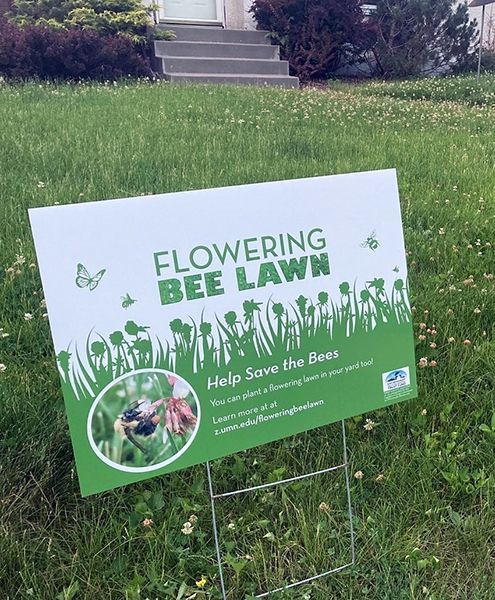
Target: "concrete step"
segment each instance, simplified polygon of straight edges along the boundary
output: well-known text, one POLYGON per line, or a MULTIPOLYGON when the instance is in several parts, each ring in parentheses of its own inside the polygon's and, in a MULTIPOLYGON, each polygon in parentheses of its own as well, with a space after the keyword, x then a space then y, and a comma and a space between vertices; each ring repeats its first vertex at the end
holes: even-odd
POLYGON ((176 41, 206 42, 243 43, 250 44, 265 44, 270 42, 267 37, 268 31, 224 29, 219 27, 177 25, 161 23, 157 27, 167 30, 172 31, 176 34, 176 41))
POLYGON ((223 84, 244 85, 267 86, 275 86, 287 88, 299 88, 299 81, 297 77, 278 75, 235 74, 215 73, 210 73, 206 74, 202 73, 165 73, 165 79, 177 83, 202 83, 223 84))
POLYGON ((241 59, 219 58, 174 57, 162 57, 163 73, 197 73, 206 74, 210 73, 223 74, 237 74, 242 75, 246 74, 265 75, 283 75, 287 76, 289 72, 288 62, 279 60, 253 59, 239 58, 241 59))
POLYGON ((279 47, 271 44, 267 32, 261 31, 224 29, 217 27, 180 25, 161 23, 160 28, 174 31, 176 39, 172 41, 155 41, 154 49, 153 69, 171 82, 220 83, 259 85, 273 85, 292 88, 298 87, 299 83, 298 78, 289 76, 288 62, 279 60, 279 47))
POLYGON ((163 57, 178 56, 182 57, 219 58, 238 58, 279 59, 279 47, 274 45, 266 44, 231 43, 219 42, 201 42, 179 41, 154 41, 154 52, 156 57, 163 57))

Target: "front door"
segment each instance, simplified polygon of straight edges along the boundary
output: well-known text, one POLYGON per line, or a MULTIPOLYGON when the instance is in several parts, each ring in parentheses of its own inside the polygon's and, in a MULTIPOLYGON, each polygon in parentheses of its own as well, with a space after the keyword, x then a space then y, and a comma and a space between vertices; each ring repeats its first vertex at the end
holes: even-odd
POLYGON ((222 12, 223 0, 160 0, 160 19, 172 23, 179 23, 181 22, 188 23, 222 24, 223 20, 222 12))

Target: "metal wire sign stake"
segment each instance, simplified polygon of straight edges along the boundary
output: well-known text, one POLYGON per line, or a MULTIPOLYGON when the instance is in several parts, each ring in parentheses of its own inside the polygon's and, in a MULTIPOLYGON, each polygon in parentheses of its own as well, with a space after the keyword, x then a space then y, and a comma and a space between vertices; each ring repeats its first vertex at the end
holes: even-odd
POLYGON ((345 426, 344 419, 341 423, 342 439, 342 463, 316 471, 285 479, 241 489, 233 490, 225 493, 215 494, 214 489, 210 462, 206 463, 209 491, 211 504, 213 529, 220 580, 221 591, 223 600, 227 600, 222 562, 222 554, 220 546, 215 503, 219 499, 285 484, 339 470, 344 470, 346 486, 347 506, 349 525, 350 543, 349 554, 350 558, 349 562, 321 573, 275 589, 258 594, 255 598, 262 598, 315 580, 341 571, 355 565, 355 539, 353 525, 353 518, 350 487, 349 467, 345 426))

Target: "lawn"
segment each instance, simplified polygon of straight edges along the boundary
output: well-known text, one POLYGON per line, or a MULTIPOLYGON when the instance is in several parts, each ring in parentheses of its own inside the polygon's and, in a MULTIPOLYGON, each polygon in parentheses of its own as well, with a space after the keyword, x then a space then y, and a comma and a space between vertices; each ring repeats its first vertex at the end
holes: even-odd
MULTIPOLYGON (((495 597, 495 337, 495 119, 493 75, 482 81, 484 93, 474 94, 475 79, 295 90, 171 86, 144 82, 101 85, 0 85, 0 364, 0 588, 3 599, 71 600, 220 598, 204 466, 81 500, 27 215, 28 207, 392 167, 398 168, 414 318, 420 392, 418 400, 347 421, 352 474, 362 472, 352 482, 357 555, 355 568, 277 596, 298 600, 356 599, 397 600, 485 600, 495 597)), ((219 502, 219 520, 230 598, 237 600, 331 568, 348 560, 344 481, 338 472, 219 502)), ((218 491, 284 478, 340 461, 339 424, 335 424, 214 462, 218 491)), ((137 245, 146 231, 136 231, 128 243, 137 245)), ((184 226, 171 216, 164 228, 184 226)))
POLYGON ((490 76, 485 76, 478 81, 472 76, 455 76, 430 79, 421 79, 386 82, 379 81, 360 87, 360 92, 378 96, 382 95, 402 99, 419 100, 450 101, 482 106, 495 106, 495 73, 490 76))

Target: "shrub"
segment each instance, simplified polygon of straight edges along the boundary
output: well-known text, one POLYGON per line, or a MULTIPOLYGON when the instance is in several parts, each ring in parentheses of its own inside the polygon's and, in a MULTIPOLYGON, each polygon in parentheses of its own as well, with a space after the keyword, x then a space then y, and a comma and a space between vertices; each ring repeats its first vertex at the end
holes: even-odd
POLYGON ((469 67, 473 60, 472 53, 476 33, 475 22, 470 22, 467 4, 451 0, 375 0, 376 8, 372 18, 376 26, 377 41, 373 48, 375 63, 375 75, 387 78, 399 78, 431 73, 446 73, 450 71, 462 71, 469 67))
POLYGON ((104 34, 110 34, 127 36, 135 43, 146 43, 146 29, 153 24, 149 12, 154 10, 155 6, 145 7, 141 0, 12 0, 12 20, 21 25, 44 25, 52 29, 69 29, 73 28, 88 29, 104 34))
POLYGON ((358 59, 363 51, 370 44, 371 32, 361 7, 361 0, 277 0, 254 0, 251 10, 260 28, 270 31, 272 37, 281 47, 282 58, 289 61, 291 72, 304 80, 326 78, 336 71, 344 62, 348 63, 358 59))
POLYGON ((12 23, 0 20, 0 75, 17 78, 38 77, 44 79, 115 79, 126 76, 147 76, 152 74, 146 57, 138 52, 131 41, 125 37, 102 35, 92 31, 80 30, 62 30, 56 31, 44 26, 29 25, 22 28, 12 23))
POLYGON ((23 77, 28 76, 27 46, 25 36, 22 30, 0 18, 0 74, 8 76, 14 76, 23 77))

